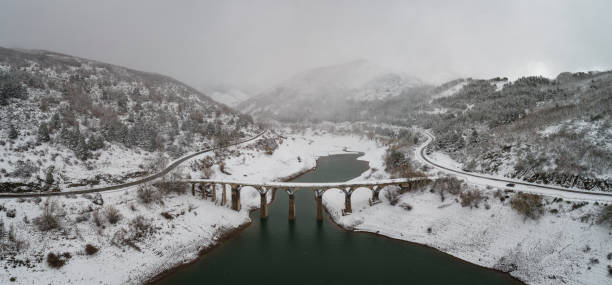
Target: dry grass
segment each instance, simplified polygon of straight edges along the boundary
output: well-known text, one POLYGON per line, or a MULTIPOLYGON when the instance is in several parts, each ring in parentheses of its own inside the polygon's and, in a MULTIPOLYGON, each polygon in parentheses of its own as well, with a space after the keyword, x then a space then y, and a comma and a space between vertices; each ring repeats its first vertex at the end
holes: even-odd
POLYGON ((511 202, 511 207, 522 215, 526 218, 530 218, 536 220, 543 214, 542 196, 535 194, 523 193, 521 192, 514 196, 511 202))

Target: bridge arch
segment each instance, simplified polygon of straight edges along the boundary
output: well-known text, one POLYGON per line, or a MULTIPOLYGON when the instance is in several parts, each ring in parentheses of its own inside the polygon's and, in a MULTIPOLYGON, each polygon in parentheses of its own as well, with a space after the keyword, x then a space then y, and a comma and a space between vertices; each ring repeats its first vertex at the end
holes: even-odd
MULTIPOLYGON (((237 181, 213 180, 206 179, 194 180, 184 180, 179 182, 191 184, 192 193, 195 197, 195 190, 196 183, 202 193, 202 198, 206 199, 207 196, 211 196, 214 203, 218 199, 217 190, 219 190, 221 198, 221 205, 224 206, 227 202, 228 191, 231 196, 231 208, 237 211, 241 210, 241 195, 248 195, 252 197, 251 201, 256 200, 255 196, 260 195, 261 218, 266 218, 268 213, 269 193, 282 190, 288 194, 289 198, 289 220, 295 220, 295 192, 299 190, 308 190, 313 191, 317 206, 317 219, 322 221, 322 202, 323 196, 327 191, 329 195, 341 195, 344 199, 337 200, 344 200, 343 214, 350 214, 352 211, 353 198, 357 198, 356 201, 361 209, 360 203, 364 203, 368 200, 370 205, 372 205, 380 201, 380 195, 383 194, 391 188, 406 190, 432 181, 426 177, 391 179, 368 182, 315 183, 274 182, 264 183, 257 183, 237 181)), ((333 202, 337 199, 331 199, 333 202)))

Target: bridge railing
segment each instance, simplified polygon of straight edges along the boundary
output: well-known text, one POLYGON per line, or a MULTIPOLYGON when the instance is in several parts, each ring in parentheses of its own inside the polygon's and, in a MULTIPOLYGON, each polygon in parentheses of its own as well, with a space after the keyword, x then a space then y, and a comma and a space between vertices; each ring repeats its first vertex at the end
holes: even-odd
POLYGON ((248 186, 256 188, 264 187, 267 188, 278 188, 282 189, 289 188, 314 190, 335 188, 362 187, 367 187, 395 185, 420 181, 428 181, 432 179, 428 177, 415 177, 411 178, 406 178, 390 179, 371 181, 341 182, 323 183, 285 182, 256 182, 233 180, 196 179, 181 180, 178 182, 189 183, 218 184, 248 186))

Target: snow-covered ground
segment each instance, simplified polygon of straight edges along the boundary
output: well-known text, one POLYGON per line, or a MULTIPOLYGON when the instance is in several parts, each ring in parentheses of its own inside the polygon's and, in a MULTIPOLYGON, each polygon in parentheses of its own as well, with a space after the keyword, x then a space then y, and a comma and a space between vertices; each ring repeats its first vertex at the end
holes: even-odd
MULTIPOLYGON (((201 250, 217 244, 222 236, 250 222, 248 211, 258 206, 260 197, 255 190, 246 188, 241 196, 242 210, 237 212, 219 205, 222 191, 217 191, 217 203, 191 196, 190 191, 183 195, 171 194, 163 198, 163 203, 142 204, 137 197, 136 188, 125 190, 102 193, 105 206, 99 206, 83 195, 54 198, 64 215, 60 218, 62 229, 42 232, 31 221, 41 213, 41 206, 46 200, 26 199, 0 200, 3 209, 2 218, 6 230, 12 226, 18 239, 26 241, 25 249, 13 258, 31 266, 15 265, 11 256, 0 261, 0 283, 7 283, 11 277, 16 277, 16 284, 94 284, 140 284, 164 271, 197 258, 201 250), (113 245, 113 237, 123 229, 130 230, 130 221, 140 215, 150 221, 156 232, 136 244, 138 248, 122 245, 113 245), (95 226, 92 212, 99 209, 102 213, 107 205, 113 205, 124 217, 116 224, 110 224, 101 214, 103 226, 95 226), (72 256, 62 268, 54 269, 47 264, 46 257, 49 252, 69 252, 72 256), (101 249, 95 255, 86 255, 83 248, 89 243, 101 249), (16 210, 15 218, 4 217, 12 209, 16 210), (83 216, 89 216, 88 220, 81 221, 83 216)), ((428 188, 403 194, 397 206, 392 206, 387 202, 383 191, 380 196, 383 202, 370 207, 368 203, 371 194, 369 190, 359 189, 352 195, 353 214, 341 216, 341 210, 344 206, 344 195, 338 191, 327 191, 324 196, 324 203, 336 222, 345 227, 361 231, 373 232, 399 239, 425 244, 479 265, 505 270, 530 284, 607 284, 611 280, 606 268, 609 262, 606 255, 612 252, 612 230, 596 222, 597 215, 604 203, 589 203, 578 207, 576 201, 555 201, 550 197, 545 197, 545 214, 538 220, 525 219, 510 207, 508 198, 502 201, 489 189, 470 183, 471 187, 479 187, 486 197, 477 208, 461 207, 455 196, 446 193, 446 199, 442 202, 439 193, 430 193, 428 188)), ((364 152, 363 160, 369 160, 371 169, 352 181, 360 181, 390 178, 384 171, 385 146, 358 136, 343 136, 307 131, 303 133, 286 134, 284 140, 271 155, 247 146, 230 148, 225 161, 225 175, 216 165, 210 178, 252 181, 270 181, 279 179, 314 167, 318 156, 340 153, 347 150, 364 152)), ((200 178, 201 174, 191 168, 191 164, 213 154, 205 153, 182 164, 177 171, 187 177, 200 178)))
POLYGON ((324 202, 335 221, 344 227, 355 230, 377 233, 394 238, 427 245, 472 263, 505 271, 529 284, 610 284, 612 278, 607 271, 607 267, 611 262, 606 256, 612 252, 612 229, 608 226, 597 224, 595 220, 602 206, 591 203, 580 208, 572 210, 574 203, 562 202, 552 202, 552 197, 546 197, 546 213, 538 220, 525 219, 510 207, 508 198, 503 202, 493 196, 491 192, 485 192, 488 199, 477 208, 462 207, 452 195, 442 202, 439 193, 432 193, 426 190, 404 193, 396 206, 391 206, 387 201, 373 206, 368 206, 368 200, 372 195, 366 190, 357 190, 352 196, 353 214, 341 216, 341 210, 344 206, 344 196, 339 192, 330 191, 324 195, 324 202), (402 205, 411 205, 411 210, 406 210, 402 205), (557 209, 557 214, 550 214, 551 209, 557 209))
MULTIPOLYGON (((217 191, 217 203, 192 196, 189 189, 184 195, 170 194, 162 199, 163 203, 144 204, 139 200, 135 188, 101 193, 105 205, 94 204, 93 197, 86 195, 53 198, 59 209, 61 228, 43 232, 32 221, 41 214, 43 204, 47 201, 33 198, 0 200, 3 211, 1 220, 6 231, 13 227, 17 239, 25 242, 24 249, 16 255, 8 255, 0 261, 0 284, 7 283, 14 276, 16 284, 140 284, 173 267, 196 259, 201 251, 216 244, 222 236, 250 222, 248 212, 259 205, 259 196, 255 190, 246 188, 241 196, 242 210, 238 212, 231 210, 228 205, 220 207, 221 191, 217 191), (135 243, 135 247, 112 243, 123 230, 134 232, 129 223, 139 215, 151 223, 155 233, 135 243), (58 269, 51 268, 46 261, 48 252, 60 253, 69 252, 71 257, 64 266, 58 269), (116 224, 111 224, 104 216, 105 208, 110 205, 118 209, 122 217, 116 224), (100 249, 95 255, 85 255, 85 244, 91 244, 100 249), (100 214, 102 226, 96 226, 94 216, 96 210, 100 214), (15 209, 15 218, 4 217, 15 209)), ((282 144, 271 155, 243 146, 233 148, 227 151, 235 153, 225 160, 225 170, 232 175, 222 174, 215 165, 214 179, 242 179, 252 181, 265 181, 276 180, 315 167, 317 157, 342 152, 345 148, 365 152, 364 158, 381 165, 383 149, 374 142, 355 136, 340 136, 307 132, 303 134, 287 135, 282 144)), ((183 163, 176 172, 195 178, 200 174, 189 167, 190 162, 211 155, 206 153, 183 163)))
POLYGON ((534 183, 530 183, 522 180, 479 173, 476 174, 463 171, 463 165, 444 153, 438 152, 434 152, 426 156, 427 160, 421 155, 423 149, 433 140, 433 136, 429 132, 424 132, 428 140, 415 149, 413 156, 417 162, 432 167, 428 174, 434 176, 439 173, 450 174, 465 180, 470 184, 484 186, 491 186, 497 188, 506 188, 508 183, 513 183, 512 189, 519 191, 547 195, 569 199, 588 201, 612 202, 612 195, 601 192, 593 194, 593 191, 588 191, 576 188, 566 188, 558 186, 543 185, 534 183), (430 161, 435 163, 434 165, 430 161))
MULTIPOLYGON (((343 216, 344 194, 338 191, 327 191, 323 197, 324 204, 335 221, 345 228, 381 234, 389 237, 427 245, 467 261, 483 266, 505 271, 529 284, 609 284, 612 280, 607 268, 612 262, 608 257, 612 252, 612 228, 608 225, 598 223, 598 218, 604 206, 612 203, 612 197, 593 197, 578 193, 548 192, 539 190, 535 187, 517 185, 512 192, 498 192, 507 182, 456 175, 466 181, 469 189, 478 189, 485 197, 478 208, 462 207, 458 196, 445 193, 446 199, 442 200, 438 188, 428 186, 416 191, 404 193, 394 207, 386 200, 384 190, 380 195, 383 202, 372 206, 368 203, 372 193, 366 189, 358 189, 352 196, 352 214, 343 216), (544 215, 537 220, 527 219, 510 207, 510 199, 519 191, 544 194, 544 215), (561 196, 566 200, 554 199, 561 196)), ((434 153, 429 157, 448 167, 461 169, 461 165, 442 154, 434 153)), ((430 175, 439 175, 440 169, 431 169, 430 175)), ((413 149, 418 159, 422 146, 413 149)), ((353 180, 362 180, 363 176, 353 180)))

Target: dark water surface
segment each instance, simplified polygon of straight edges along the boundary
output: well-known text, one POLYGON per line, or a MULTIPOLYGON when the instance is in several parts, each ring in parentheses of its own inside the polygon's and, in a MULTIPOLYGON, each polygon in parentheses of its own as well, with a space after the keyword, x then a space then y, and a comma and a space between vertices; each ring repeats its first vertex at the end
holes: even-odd
MULTIPOLYGON (((199 261, 170 275, 159 283, 166 284, 352 284, 521 284, 508 275, 463 262, 451 256, 426 247, 370 234, 344 231, 327 218, 321 223, 316 222, 316 205, 312 191, 298 190, 296 194, 296 222, 288 222, 288 198, 284 191, 277 192, 267 220, 261 220, 257 211, 252 213, 253 223, 240 233, 206 255, 199 261)), ((317 170, 293 180, 297 182, 341 182, 357 177, 368 168, 368 162, 357 160, 358 154, 343 154, 319 158, 317 170)))

